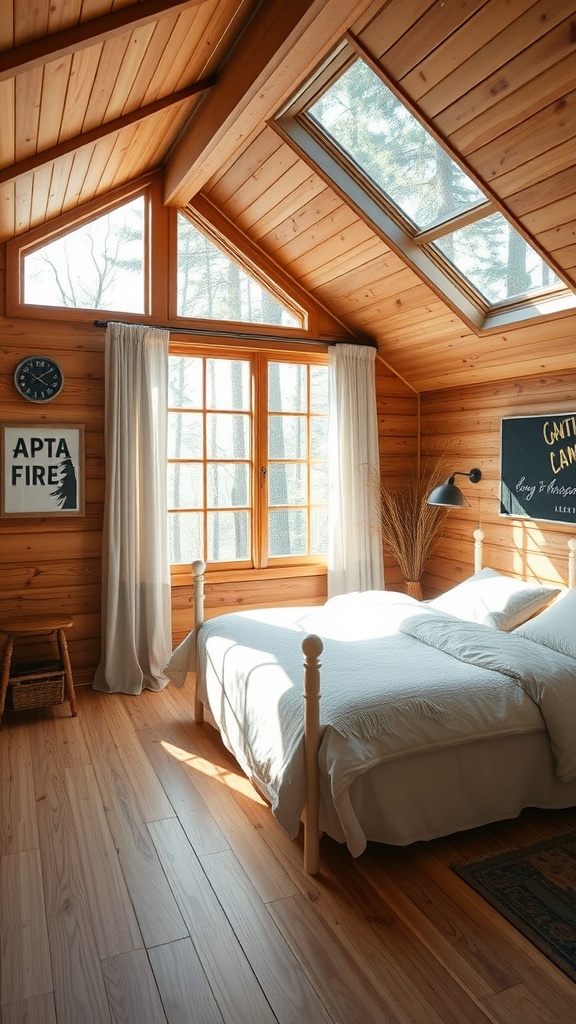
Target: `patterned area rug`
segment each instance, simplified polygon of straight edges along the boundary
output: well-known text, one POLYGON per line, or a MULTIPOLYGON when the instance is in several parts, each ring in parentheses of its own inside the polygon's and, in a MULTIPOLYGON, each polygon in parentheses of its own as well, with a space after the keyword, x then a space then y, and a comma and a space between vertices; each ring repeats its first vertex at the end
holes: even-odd
POLYGON ((549 839, 473 862, 452 864, 452 869, 572 979, 576 982, 576 832, 568 832, 549 839))

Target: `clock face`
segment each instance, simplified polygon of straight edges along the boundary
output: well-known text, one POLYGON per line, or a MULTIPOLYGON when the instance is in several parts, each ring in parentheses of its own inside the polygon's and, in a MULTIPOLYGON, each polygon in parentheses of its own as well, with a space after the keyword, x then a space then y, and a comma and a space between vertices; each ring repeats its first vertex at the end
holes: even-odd
POLYGON ((42 356, 30 356, 20 362, 14 374, 15 385, 20 394, 27 399, 34 402, 47 402, 55 398, 62 389, 64 380, 62 371, 56 362, 50 358, 42 356))

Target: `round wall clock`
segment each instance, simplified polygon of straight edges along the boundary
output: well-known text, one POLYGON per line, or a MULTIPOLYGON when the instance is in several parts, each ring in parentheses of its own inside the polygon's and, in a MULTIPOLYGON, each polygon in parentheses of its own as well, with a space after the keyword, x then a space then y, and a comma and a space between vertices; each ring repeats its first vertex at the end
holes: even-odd
POLYGON ((64 381, 62 370, 56 362, 48 356, 34 355, 25 358, 18 365, 14 374, 15 385, 19 393, 25 398, 33 402, 43 403, 50 401, 56 397, 62 389, 64 381))

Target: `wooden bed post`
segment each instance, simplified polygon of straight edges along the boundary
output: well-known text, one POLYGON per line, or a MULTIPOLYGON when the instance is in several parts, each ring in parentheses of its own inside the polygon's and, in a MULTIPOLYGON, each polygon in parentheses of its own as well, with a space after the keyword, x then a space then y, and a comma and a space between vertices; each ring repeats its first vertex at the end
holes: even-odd
POLYGON ((568 540, 569 553, 568 560, 568 586, 571 588, 576 588, 576 538, 573 537, 568 540))
POLYGON ((305 733, 305 753, 306 791, 304 813, 304 870, 310 874, 317 874, 319 870, 319 851, 320 839, 319 816, 319 776, 318 753, 320 734, 320 664, 319 657, 323 649, 323 644, 318 636, 311 634, 306 637, 302 643, 302 649, 305 656, 304 663, 305 733))
POLYGON ((474 569, 475 573, 480 571, 482 567, 483 548, 484 532, 480 526, 474 530, 474 569))
POLYGON ((204 719, 204 711, 202 702, 198 696, 198 632, 204 620, 204 574, 206 566, 204 561, 197 560, 192 563, 193 576, 194 598, 194 635, 195 655, 194 678, 194 692, 193 696, 194 712, 194 721, 198 723, 202 723, 204 719))

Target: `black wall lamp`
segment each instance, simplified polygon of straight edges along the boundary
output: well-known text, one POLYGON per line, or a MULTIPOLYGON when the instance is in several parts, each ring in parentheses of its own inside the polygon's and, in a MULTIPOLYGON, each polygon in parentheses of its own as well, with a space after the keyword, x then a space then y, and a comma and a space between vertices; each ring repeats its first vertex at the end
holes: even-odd
POLYGON ((479 482, 482 475, 480 469, 474 468, 468 473, 464 473, 456 470, 445 483, 435 488, 428 497, 428 504, 449 507, 462 507, 470 503, 467 501, 459 487, 455 485, 454 480, 456 475, 461 475, 467 477, 471 483, 475 484, 479 482))

